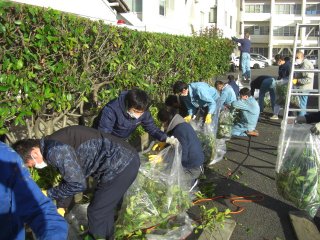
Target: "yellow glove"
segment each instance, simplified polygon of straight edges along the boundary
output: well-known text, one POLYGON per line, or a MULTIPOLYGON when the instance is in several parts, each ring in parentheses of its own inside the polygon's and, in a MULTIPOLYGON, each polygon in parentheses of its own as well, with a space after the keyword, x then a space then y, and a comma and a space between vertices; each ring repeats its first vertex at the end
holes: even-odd
POLYGON ((65 209, 63 208, 58 208, 57 211, 63 218, 65 214, 65 209))
POLYGON ((210 124, 212 121, 212 114, 207 114, 205 119, 205 123, 208 124, 210 124))
POLYGON ((192 115, 189 115, 184 118, 184 119, 187 123, 191 121, 192 117, 192 115))
POLYGON ((164 149, 166 145, 166 143, 164 142, 159 142, 155 144, 152 148, 153 151, 160 151, 164 149))
POLYGON ((164 160, 163 159, 161 155, 149 155, 148 158, 150 162, 156 163, 160 163, 164 160))
POLYGON ((296 85, 298 81, 298 79, 293 79, 292 82, 295 86, 296 85))
POLYGON ((41 190, 44 195, 47 196, 47 190, 41 190))

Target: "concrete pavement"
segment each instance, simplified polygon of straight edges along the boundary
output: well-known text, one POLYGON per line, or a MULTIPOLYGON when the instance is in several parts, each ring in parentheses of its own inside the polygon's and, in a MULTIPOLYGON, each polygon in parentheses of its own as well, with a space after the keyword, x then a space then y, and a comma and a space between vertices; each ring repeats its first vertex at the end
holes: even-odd
MULTIPOLYGON (((295 240, 297 239, 289 217, 289 211, 299 211, 293 205, 282 198, 277 191, 275 181, 275 166, 277 158, 277 151, 281 119, 277 120, 268 120, 272 114, 270 109, 266 109, 267 115, 260 118, 257 128, 261 136, 252 138, 250 143, 248 137, 236 137, 227 142, 227 152, 224 159, 216 164, 210 169, 207 168, 205 172, 207 179, 201 182, 202 186, 206 185, 212 187, 216 196, 254 196, 260 201, 255 202, 237 203, 245 208, 240 214, 233 214, 232 217, 237 224, 230 238, 232 240, 295 240)), ((267 75, 276 76, 278 67, 272 66, 265 69, 252 70, 252 79, 259 75, 267 75)), ((236 206, 232 205, 228 199, 222 199, 209 203, 224 211, 227 207, 234 211, 238 210, 236 206)), ((314 219, 316 225, 320 230, 320 210, 314 219)), ((187 239, 198 239, 194 236, 187 239)), ((219 80, 223 80, 222 76, 219 80)), ((237 73, 232 73, 236 76, 237 73)))

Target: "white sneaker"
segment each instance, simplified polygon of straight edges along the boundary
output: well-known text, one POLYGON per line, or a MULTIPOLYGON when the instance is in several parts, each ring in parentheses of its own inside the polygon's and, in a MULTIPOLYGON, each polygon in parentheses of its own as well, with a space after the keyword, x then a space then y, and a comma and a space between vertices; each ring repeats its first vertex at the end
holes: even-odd
POLYGON ((272 120, 278 120, 278 118, 279 120, 278 115, 273 115, 273 116, 269 118, 272 120))

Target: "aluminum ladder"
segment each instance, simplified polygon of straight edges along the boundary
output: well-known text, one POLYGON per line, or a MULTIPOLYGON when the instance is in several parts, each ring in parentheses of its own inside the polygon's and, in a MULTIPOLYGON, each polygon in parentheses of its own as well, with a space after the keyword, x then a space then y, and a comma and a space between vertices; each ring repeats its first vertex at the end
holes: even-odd
MULTIPOLYGON (((282 159, 284 148, 287 143, 285 143, 286 137, 286 132, 288 127, 292 129, 294 123, 295 125, 295 116, 289 116, 289 112, 293 113, 297 113, 301 110, 305 110, 307 112, 316 112, 320 111, 320 69, 320 23, 314 24, 305 24, 297 23, 296 28, 296 33, 294 43, 293 56, 290 76, 289 77, 288 88, 285 106, 284 110, 283 119, 281 125, 281 133, 279 139, 278 158, 282 159), (317 50, 318 52, 317 64, 318 68, 307 70, 297 68, 294 63, 296 58, 296 54, 300 49, 300 51, 307 50, 317 50), (293 81, 295 73, 301 73, 304 72, 311 72, 319 74, 317 77, 318 89, 307 90, 299 89, 293 89, 293 81), (292 96, 313 96, 318 98, 318 104, 317 108, 311 108, 303 109, 290 107, 290 100, 292 96), (300 30, 304 28, 314 28, 314 32, 316 30, 317 46, 303 46, 303 41, 299 38, 300 30)), ((314 76, 314 84, 316 80, 314 76)))

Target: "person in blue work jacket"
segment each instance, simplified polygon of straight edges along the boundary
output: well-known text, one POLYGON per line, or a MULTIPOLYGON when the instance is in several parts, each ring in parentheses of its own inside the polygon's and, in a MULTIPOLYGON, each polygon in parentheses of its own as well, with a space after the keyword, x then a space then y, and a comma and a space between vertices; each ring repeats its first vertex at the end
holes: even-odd
POLYGON ((220 92, 220 96, 219 100, 220 104, 226 106, 226 107, 231 106, 231 103, 237 100, 236 94, 235 93, 232 87, 228 84, 221 81, 216 81, 215 84, 215 88, 220 92))
POLYGON ((249 38, 250 38, 250 34, 247 32, 246 32, 243 39, 239 39, 235 37, 231 37, 234 42, 240 43, 241 59, 241 64, 242 76, 244 81, 250 81, 251 79, 251 78, 250 60, 251 60, 250 54, 251 42, 249 38))
POLYGON ((250 93, 250 91, 248 88, 244 88, 240 90, 240 99, 236 101, 235 101, 231 104, 233 108, 241 110, 240 111, 241 117, 239 122, 235 123, 232 130, 232 135, 235 136, 258 136, 259 134, 257 130, 256 129, 257 121, 258 123, 260 109, 258 103, 250 93))
POLYGON ((58 214, 57 209, 53 202, 42 193, 41 190, 31 177, 29 172, 20 156, 11 148, 3 142, 0 142, 0 239, 6 239, 25 240, 25 232, 24 225, 26 224, 31 228, 37 239, 55 240, 57 239, 66 240, 67 238, 68 229, 67 224, 63 217, 58 214))
POLYGON ((178 114, 176 109, 160 109, 157 116, 162 123, 166 132, 169 136, 173 136, 178 139, 182 149, 182 156, 181 163, 184 169, 186 174, 190 180, 189 183, 190 191, 192 191, 198 182, 197 179, 203 171, 204 155, 202 147, 200 142, 195 131, 190 124, 188 124, 180 114, 178 114))
POLYGON ((114 220, 116 207, 129 187, 136 178, 140 164, 140 159, 136 150, 128 143, 119 138, 92 128, 83 126, 70 126, 59 130, 50 135, 40 139, 27 139, 18 141, 13 145, 16 150, 22 157, 25 163, 29 167, 44 166, 48 164, 56 168, 62 176, 62 180, 59 185, 47 190, 47 196, 52 199, 56 200, 57 206, 67 208, 75 194, 82 192, 87 189, 86 180, 91 175, 97 182, 94 195, 88 207, 87 213, 88 219, 88 235, 86 239, 113 239, 114 231, 114 220))
POLYGON ((264 101, 265 95, 268 91, 269 92, 272 110, 274 110, 276 94, 275 95, 275 90, 276 84, 275 79, 271 76, 265 75, 261 75, 254 79, 250 84, 251 91, 251 95, 254 96, 255 89, 260 89, 259 92, 259 101, 260 111, 263 112, 264 110, 264 101))
POLYGON ((114 99, 107 103, 98 116, 95 120, 93 127, 99 130, 113 135, 122 138, 127 139, 134 130, 140 125, 154 138, 161 142, 160 143, 162 149, 165 145, 165 143, 172 144, 176 144, 176 139, 172 138, 168 138, 168 136, 156 126, 149 110, 150 99, 145 91, 138 89, 134 89, 127 91, 123 91, 118 98, 114 99))
POLYGON ((188 110, 188 116, 185 117, 186 122, 189 122, 196 113, 199 108, 208 107, 208 113, 206 114, 205 121, 206 124, 211 124, 213 116, 216 110, 216 102, 220 96, 218 92, 215 88, 204 82, 196 82, 188 84, 182 81, 177 81, 173 86, 173 92, 181 96, 181 98, 188 110))

